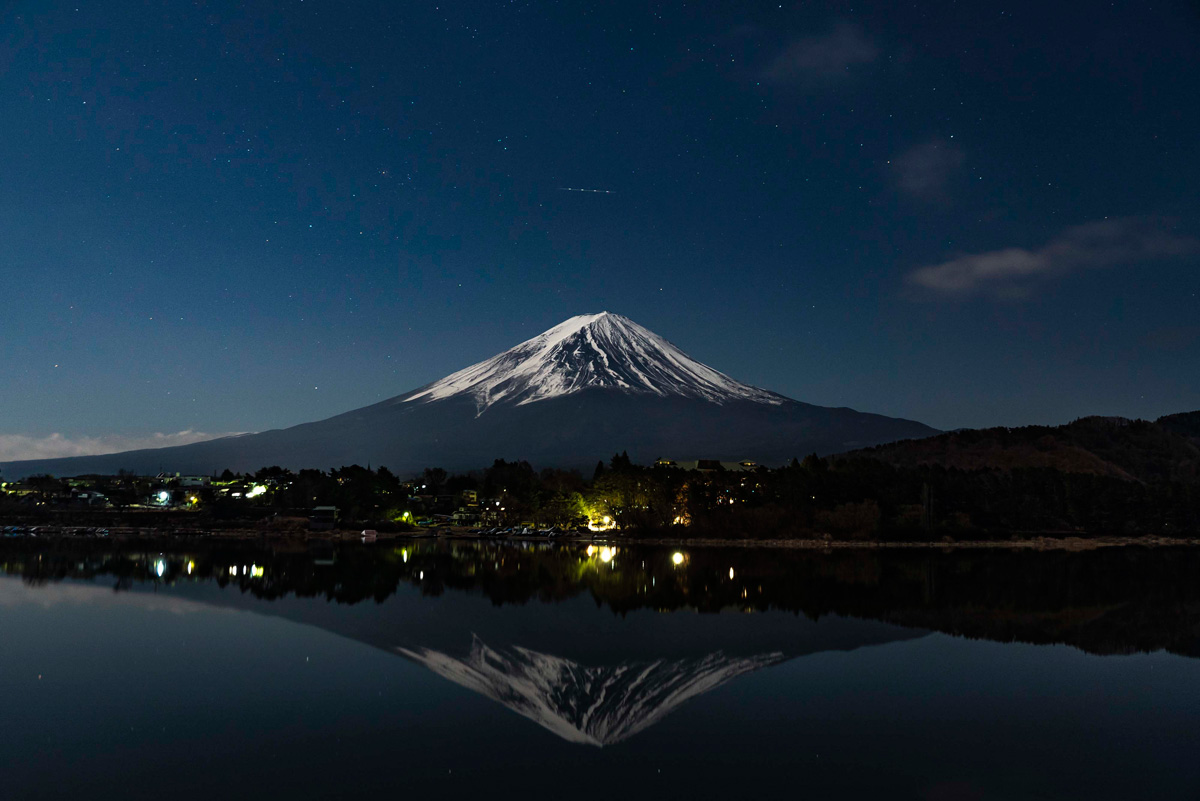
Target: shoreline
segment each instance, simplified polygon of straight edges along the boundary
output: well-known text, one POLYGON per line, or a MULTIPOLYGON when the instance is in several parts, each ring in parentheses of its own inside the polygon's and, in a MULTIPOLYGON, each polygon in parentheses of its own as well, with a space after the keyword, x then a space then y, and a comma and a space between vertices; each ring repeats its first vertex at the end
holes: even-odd
POLYGON ((1019 539, 913 541, 874 540, 842 540, 803 538, 750 539, 746 538, 639 536, 626 537, 601 534, 572 534, 553 537, 535 536, 488 537, 455 529, 379 532, 374 543, 362 543, 360 530, 337 529, 326 532, 273 531, 247 528, 213 529, 187 529, 118 527, 103 535, 74 526, 44 527, 38 532, 6 533, 0 540, 6 543, 50 543, 62 541, 162 542, 167 541, 188 542, 200 540, 218 543, 257 541, 296 544, 320 543, 372 545, 428 539, 465 542, 520 543, 695 548, 732 548, 824 551, 843 550, 949 550, 976 549, 1058 551, 1082 551, 1116 547, 1200 547, 1200 537, 1132 536, 1027 535, 1019 539))

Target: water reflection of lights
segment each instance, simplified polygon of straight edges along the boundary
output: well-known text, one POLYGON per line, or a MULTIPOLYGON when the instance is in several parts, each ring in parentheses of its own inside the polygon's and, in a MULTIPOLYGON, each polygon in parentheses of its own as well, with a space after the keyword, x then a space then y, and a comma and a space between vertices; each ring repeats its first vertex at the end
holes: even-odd
POLYGON ((193 575, 195 567, 195 563, 193 560, 189 560, 187 570, 188 575, 193 575))
POLYGON ((586 549, 586 554, 588 558, 592 558, 598 556, 601 561, 605 563, 611 563, 617 552, 617 548, 609 546, 604 546, 597 548, 595 545, 589 544, 586 549))
POLYGON ((682 565, 684 559, 684 555, 680 552, 677 551, 671 556, 673 564, 677 566, 682 565))
POLYGON ((154 567, 155 572, 158 577, 162 577, 166 571, 166 564, 164 560, 160 559, 155 562, 154 567))
POLYGON ((734 568, 730 566, 729 573, 729 579, 733 581, 735 574, 734 568))

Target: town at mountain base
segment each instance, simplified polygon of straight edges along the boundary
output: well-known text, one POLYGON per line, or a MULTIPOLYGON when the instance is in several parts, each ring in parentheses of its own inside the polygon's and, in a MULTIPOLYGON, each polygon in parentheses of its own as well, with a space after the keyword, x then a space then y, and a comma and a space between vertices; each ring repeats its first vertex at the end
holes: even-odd
POLYGON ((811 452, 826 454, 938 433, 920 422, 804 403, 737 381, 693 359, 662 338, 622 316, 604 313, 575 317, 503 353, 406 394, 321 421, 275 430, 176 447, 91 456, 0 464, 0 472, 8 479, 43 473, 58 475, 171 472, 209 474, 226 469, 242 472, 273 464, 295 469, 360 464, 385 465, 401 475, 432 465, 460 471, 487 467, 495 459, 526 460, 539 467, 590 468, 616 451, 626 451, 638 462, 661 458, 743 460, 774 466, 811 452))

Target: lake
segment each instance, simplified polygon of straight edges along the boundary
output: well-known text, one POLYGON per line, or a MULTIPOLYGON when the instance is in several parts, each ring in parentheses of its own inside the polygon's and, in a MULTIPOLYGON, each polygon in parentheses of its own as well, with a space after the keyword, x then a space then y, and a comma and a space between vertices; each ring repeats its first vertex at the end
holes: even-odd
POLYGON ((1084 552, 892 550, 810 551, 415 540, 348 546, 193 542, 132 545, 66 538, 53 544, 8 540, 0 551, 0 686, 5 689, 0 765, 5 798, 323 798, 408 795, 577 798, 731 798, 767 791, 810 797, 927 799, 1196 798, 1200 780, 1200 549, 1107 548, 1084 552))

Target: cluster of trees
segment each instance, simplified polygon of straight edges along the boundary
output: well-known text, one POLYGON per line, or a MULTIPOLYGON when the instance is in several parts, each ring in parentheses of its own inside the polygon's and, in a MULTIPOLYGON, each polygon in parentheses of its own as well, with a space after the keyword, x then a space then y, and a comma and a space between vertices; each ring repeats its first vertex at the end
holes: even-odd
MULTIPOLYGON (((434 513, 451 513, 464 505, 464 491, 474 491, 479 503, 488 498, 495 507, 494 515, 504 520, 568 524, 586 522, 583 499, 586 486, 580 472, 549 469, 537 473, 528 462, 496 461, 488 470, 452 475, 440 467, 426 468, 418 478, 403 481, 386 467, 375 469, 354 465, 326 471, 306 469, 294 473, 281 467, 268 467, 246 476, 222 475, 221 480, 242 482, 247 487, 262 486, 265 492, 253 500, 257 507, 280 510, 303 510, 318 506, 336 506, 343 520, 401 523, 434 513)), ((208 494, 218 512, 231 515, 244 514, 245 505, 213 488, 208 494)))
POLYGON ((1200 531, 1200 485, 1186 482, 1142 482, 1101 475, 1035 468, 965 470, 926 465, 897 467, 873 458, 827 460, 812 456, 782 468, 744 473, 718 471, 702 475, 660 467, 641 467, 617 460, 592 483, 592 505, 612 517, 622 529, 658 531, 673 524, 687 524, 691 536, 770 538, 809 536, 843 539, 918 539, 1007 537, 1015 533, 1068 533, 1086 535, 1193 535, 1200 531))
POLYGON ((574 526, 592 521, 632 536, 660 534, 686 526, 688 536, 727 538, 829 537, 834 539, 933 540, 944 538, 997 538, 1015 534, 1066 533, 1085 535, 1190 535, 1200 531, 1200 484, 1168 480, 1154 482, 1048 468, 964 469, 925 465, 897 466, 869 457, 828 460, 812 455, 777 469, 686 471, 669 466, 635 464, 623 453, 597 465, 589 481, 576 471, 534 470, 529 463, 498 460, 487 470, 454 476, 436 468, 427 469, 418 481, 402 483, 384 467, 374 471, 356 466, 330 471, 301 471, 294 475, 273 467, 254 475, 254 480, 272 482, 275 488, 265 500, 276 506, 336 505, 353 518, 399 519, 401 512, 426 513, 440 497, 457 507, 463 490, 474 490, 492 520, 500 523, 574 526))

